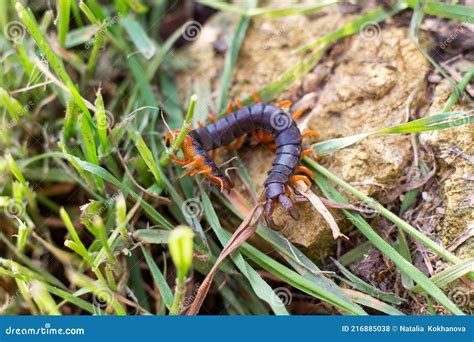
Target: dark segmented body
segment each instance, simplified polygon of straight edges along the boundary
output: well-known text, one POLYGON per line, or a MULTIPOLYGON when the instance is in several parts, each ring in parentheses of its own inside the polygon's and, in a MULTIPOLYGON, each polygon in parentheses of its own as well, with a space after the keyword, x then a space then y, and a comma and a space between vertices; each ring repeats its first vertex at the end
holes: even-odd
POLYGON ((301 158, 302 144, 301 133, 291 116, 277 106, 266 104, 255 104, 243 108, 207 126, 198 128, 188 133, 191 136, 196 153, 204 157, 207 165, 212 167, 212 175, 228 180, 209 156, 207 151, 228 145, 236 139, 255 130, 260 129, 272 134, 275 140, 276 148, 276 157, 264 183, 266 198, 271 200, 277 198, 285 192, 284 186, 293 174, 301 158))

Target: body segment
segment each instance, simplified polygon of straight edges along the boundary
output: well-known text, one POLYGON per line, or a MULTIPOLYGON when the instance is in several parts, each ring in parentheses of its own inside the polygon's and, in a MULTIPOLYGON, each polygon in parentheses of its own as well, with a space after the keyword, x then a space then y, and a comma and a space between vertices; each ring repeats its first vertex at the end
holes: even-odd
POLYGON ((200 155, 212 169, 211 175, 222 179, 223 184, 231 184, 229 179, 224 174, 215 164, 209 156, 208 151, 227 145, 246 134, 261 129, 265 132, 273 135, 276 147, 276 157, 264 183, 266 200, 265 212, 270 214, 276 201, 278 201, 289 211, 293 218, 298 219, 297 211, 293 209, 292 202, 286 193, 285 186, 289 181, 300 161, 302 149, 301 145, 302 141, 301 134, 292 116, 277 106, 267 104, 257 104, 245 107, 207 126, 198 128, 188 133, 192 139, 196 154, 200 155))

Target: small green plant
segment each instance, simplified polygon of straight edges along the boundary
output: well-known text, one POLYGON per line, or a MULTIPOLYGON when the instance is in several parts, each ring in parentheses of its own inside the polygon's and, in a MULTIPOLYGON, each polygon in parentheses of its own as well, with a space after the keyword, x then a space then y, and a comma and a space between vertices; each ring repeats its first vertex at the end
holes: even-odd
POLYGON ((193 240, 194 234, 191 228, 186 226, 179 226, 170 232, 168 245, 171 258, 175 266, 177 275, 176 278, 176 285, 173 303, 170 310, 170 315, 178 315, 181 310, 184 297, 186 290, 186 278, 190 270, 193 260, 193 240))

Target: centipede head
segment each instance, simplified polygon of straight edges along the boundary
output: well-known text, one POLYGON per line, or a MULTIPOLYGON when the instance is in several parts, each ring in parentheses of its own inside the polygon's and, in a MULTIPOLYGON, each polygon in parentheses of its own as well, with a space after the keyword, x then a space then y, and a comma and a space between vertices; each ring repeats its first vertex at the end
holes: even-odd
POLYGON ((294 220, 298 220, 300 216, 297 209, 294 205, 294 200, 289 187, 285 185, 285 192, 281 193, 276 196, 272 198, 266 197, 265 201, 264 210, 264 216, 267 223, 270 227, 274 228, 278 228, 273 219, 273 215, 278 202, 287 212, 294 220))
MULTIPOLYGON (((180 159, 175 155, 171 157, 172 161, 187 169, 182 176, 188 175, 195 176, 200 174, 207 178, 210 182, 218 187, 222 193, 226 192, 228 193, 233 186, 231 181, 217 166, 207 153, 200 145, 195 143, 190 135, 186 135, 184 140, 180 148, 184 155, 184 159, 180 159)), ((167 131, 165 138, 165 145, 171 145, 181 131, 178 129, 167 131)))

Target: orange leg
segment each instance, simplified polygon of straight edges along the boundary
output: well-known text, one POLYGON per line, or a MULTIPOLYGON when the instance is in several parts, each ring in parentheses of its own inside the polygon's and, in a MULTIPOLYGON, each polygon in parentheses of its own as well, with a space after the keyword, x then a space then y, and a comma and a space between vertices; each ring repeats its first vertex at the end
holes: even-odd
POLYGON ((232 103, 233 102, 229 101, 226 107, 226 110, 228 114, 231 114, 233 111, 232 107, 232 103))
POLYGON ((190 175, 194 176, 195 175, 195 171, 194 168, 192 168, 187 170, 179 177, 181 178, 186 177, 184 176, 190 175))
POLYGON ((262 141, 267 147, 268 148, 272 150, 276 150, 276 145, 273 139, 273 138, 272 134, 268 133, 264 133, 263 136, 262 141))
POLYGON ((282 101, 276 104, 277 107, 281 108, 290 107, 292 105, 292 101, 288 100, 283 100, 285 101, 282 101))
POLYGON ((310 188, 312 184, 310 180, 309 180, 307 176, 301 175, 293 175, 290 179, 292 183, 294 183, 298 181, 302 181, 310 188))
POLYGON ((305 174, 311 178, 314 178, 315 176, 313 172, 311 170, 304 166, 298 165, 295 170, 296 172, 300 172, 305 174))
POLYGON ((198 121, 197 123, 199 127, 205 127, 206 126, 204 122, 202 121, 198 121))
POLYGON ((185 159, 182 160, 173 155, 172 157, 171 155, 171 160, 177 164, 181 166, 183 166, 190 162, 189 161, 185 159))
POLYGON ((259 131, 254 131, 250 132, 251 136, 255 139, 258 144, 259 140, 258 142, 258 136, 257 132, 259 131))
POLYGON ((258 130, 251 132, 252 137, 256 140, 257 143, 259 143, 263 141, 263 137, 264 133, 262 129, 258 129, 258 130))
POLYGON ((310 136, 314 136, 318 135, 317 132, 318 131, 313 130, 309 130, 307 131, 302 133, 301 136, 302 138, 306 138, 310 136))
POLYGON ((243 105, 242 104, 238 99, 234 99, 234 102, 237 108, 239 109, 243 108, 243 105))
POLYGON ((165 145, 169 144, 167 143, 172 143, 173 139, 174 141, 175 136, 175 132, 173 131, 167 131, 167 133, 166 133, 164 141, 165 145))
POLYGON ((195 156, 195 159, 188 163, 183 166, 186 168, 197 168, 202 166, 203 164, 204 166, 204 158, 201 156, 195 156))
POLYGON ((268 143, 272 141, 273 141, 273 138, 272 134, 264 132, 263 135, 262 140, 264 143, 268 143))
POLYGON ((303 114, 303 110, 297 110, 293 115, 292 117, 295 121, 303 114))
POLYGON ((237 150, 238 149, 242 146, 245 140, 244 141, 244 136, 237 138, 234 144, 233 145, 233 149, 237 150))
POLYGON ((261 101, 256 92, 257 91, 253 91, 252 93, 252 97, 253 97, 256 103, 261 103, 261 101))
POLYGON ((184 168, 188 168, 189 169, 180 176, 183 177, 189 174, 193 176, 199 173, 199 171, 205 168, 205 164, 204 159, 202 156, 195 156, 195 159, 188 163, 183 166, 184 168))
POLYGON ((314 151, 311 149, 307 149, 302 151, 302 156, 306 156, 311 155, 314 151))
POLYGON ((207 166, 203 166, 200 170, 201 171, 196 172, 196 174, 206 174, 210 175, 212 173, 212 169, 211 167, 206 165, 207 166))
POLYGON ((210 113, 208 115, 209 120, 214 123, 217 121, 218 121, 218 119, 214 114, 210 113))
POLYGON ((287 184, 284 185, 286 195, 292 200, 293 203, 294 201, 294 194, 295 196, 293 189, 287 184))
POLYGON ((236 138, 236 139, 233 143, 227 146, 224 146, 224 149, 227 151, 232 151, 237 150, 241 147, 244 142, 244 136, 240 136, 242 137, 236 138))
POLYGON ((225 189, 225 185, 223 180, 221 178, 211 175, 206 176, 208 177, 211 182, 217 185, 219 185, 221 192, 223 193, 225 189))

